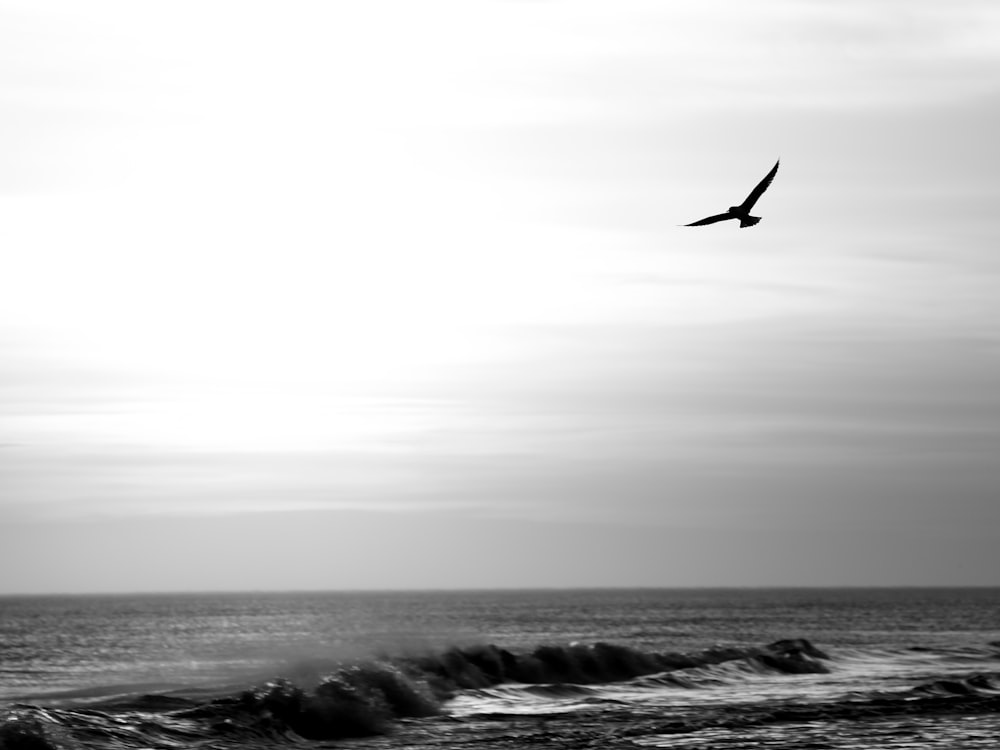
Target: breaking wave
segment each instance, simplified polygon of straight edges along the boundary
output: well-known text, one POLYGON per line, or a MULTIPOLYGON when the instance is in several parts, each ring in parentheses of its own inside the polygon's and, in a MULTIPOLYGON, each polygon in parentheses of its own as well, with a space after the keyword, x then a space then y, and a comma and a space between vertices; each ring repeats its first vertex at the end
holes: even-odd
POLYGON ((415 660, 411 663, 427 676, 433 686, 443 695, 458 689, 484 688, 507 682, 535 684, 562 684, 589 685, 622 681, 641 676, 740 661, 759 669, 788 674, 821 673, 830 671, 824 663, 831 658, 804 639, 787 639, 759 648, 718 647, 693 654, 645 652, 614 644, 604 643, 557 646, 543 645, 529 653, 519 654, 491 645, 451 649, 441 654, 415 660))
POLYGON ((785 673, 824 672, 827 656, 803 639, 780 641, 761 648, 716 648, 693 654, 645 652, 610 643, 545 645, 523 654, 492 645, 451 648, 442 652, 341 665, 309 684, 282 677, 237 693, 200 701, 180 691, 154 694, 132 694, 61 707, 14 704, 0 727, 0 749, 31 748, 39 750, 64 744, 65 734, 83 731, 105 735, 118 744, 147 744, 212 735, 318 739, 367 736, 387 732, 397 719, 434 716, 457 692, 489 688, 508 683, 528 684, 539 697, 587 693, 586 686, 617 682, 637 677, 741 660, 756 667, 785 673))
MULTIPOLYGON (((10 704, 0 716, 0 749, 5 750, 52 750, 79 745, 82 738, 94 747, 179 747, 212 741, 252 744, 255 739, 269 743, 370 736, 391 731, 398 721, 445 714, 448 700, 462 695, 464 700, 560 700, 583 704, 605 701, 620 687, 710 689, 763 676, 829 674, 833 659, 805 639, 789 639, 758 647, 719 647, 691 654, 647 652, 609 643, 546 645, 519 654, 493 645, 451 648, 440 652, 342 664, 317 677, 278 678, 247 689, 213 693, 194 689, 71 700, 49 699, 46 705, 10 704)), ((1000 678, 995 674, 949 675, 897 690, 867 690, 820 701, 784 700, 714 706, 707 704, 694 711, 642 722, 642 732, 660 734, 758 726, 774 723, 952 712, 1000 712, 1000 678)))

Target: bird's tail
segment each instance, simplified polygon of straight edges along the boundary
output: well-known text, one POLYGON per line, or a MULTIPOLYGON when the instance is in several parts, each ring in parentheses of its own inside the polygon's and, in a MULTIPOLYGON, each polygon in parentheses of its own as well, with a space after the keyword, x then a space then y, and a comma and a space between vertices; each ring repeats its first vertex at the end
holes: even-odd
POLYGON ((756 225, 761 219, 761 217, 747 216, 745 218, 741 218, 740 227, 743 228, 756 225))

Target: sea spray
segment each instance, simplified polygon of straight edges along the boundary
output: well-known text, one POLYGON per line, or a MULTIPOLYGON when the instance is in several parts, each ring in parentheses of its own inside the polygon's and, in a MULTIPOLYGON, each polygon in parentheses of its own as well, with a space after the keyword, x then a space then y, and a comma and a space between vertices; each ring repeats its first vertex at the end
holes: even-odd
POLYGON ((310 593, 254 595, 2 598, 0 693, 7 699, 0 712, 4 748, 109 750, 302 747, 302 732, 316 734, 391 733, 350 740, 356 750, 398 747, 437 750, 519 744, 566 750, 584 747, 660 747, 686 750, 823 747, 849 750, 901 748, 996 750, 1000 727, 1000 589, 858 590, 487 592, 376 594, 310 593), (800 634, 830 650, 828 660, 805 641, 767 643, 781 633, 800 634), (439 712, 421 719, 407 716, 423 710, 439 712), (405 708, 407 702, 415 693, 417 709, 405 708))
POLYGON ((280 734, 289 731, 304 738, 312 740, 367 736, 387 732, 395 719, 432 716, 440 711, 440 702, 426 684, 405 674, 396 666, 382 661, 345 666, 321 679, 313 689, 308 690, 286 679, 278 678, 260 687, 246 690, 233 699, 221 699, 181 714, 194 717, 212 717, 216 719, 215 727, 233 730, 240 726, 280 734))
POLYGON ((788 674, 823 673, 829 671, 824 662, 830 657, 805 639, 786 639, 761 647, 718 647, 693 654, 648 652, 610 643, 555 645, 540 645, 531 652, 518 654, 494 645, 482 645, 464 648, 452 648, 442 653, 409 660, 410 666, 427 676, 428 681, 442 696, 457 690, 489 687, 503 682, 597 684, 621 681, 655 673, 706 666, 736 660, 748 660, 762 669, 788 674))
POLYGON ((130 695, 80 707, 41 708, 24 705, 1 726, 2 750, 50 750, 52 731, 105 735, 119 745, 157 745, 156 741, 182 737, 219 736, 233 740, 257 738, 272 740, 325 740, 387 733, 398 719, 429 717, 441 712, 443 703, 460 691, 513 683, 546 686, 606 684, 642 676, 739 661, 776 673, 823 672, 827 669, 821 662, 829 657, 803 639, 780 641, 764 647, 716 648, 692 654, 648 652, 608 643, 556 645, 544 644, 520 654, 491 644, 453 648, 420 656, 389 657, 340 665, 308 684, 301 684, 282 676, 231 696, 200 702, 173 695, 130 695))
POLYGON ((17 712, 12 712, 0 718, 0 750, 56 750, 58 745, 51 737, 49 732, 39 717, 35 715, 27 715, 17 712))

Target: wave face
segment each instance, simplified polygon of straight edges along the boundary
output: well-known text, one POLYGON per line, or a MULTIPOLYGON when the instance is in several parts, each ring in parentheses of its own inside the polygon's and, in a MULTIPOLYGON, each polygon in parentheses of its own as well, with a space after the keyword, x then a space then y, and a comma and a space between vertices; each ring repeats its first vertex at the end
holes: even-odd
POLYGON ((775 642, 762 648, 715 648, 692 654, 647 652, 604 642, 560 646, 542 645, 530 653, 518 655, 492 645, 450 650, 443 654, 412 661, 415 666, 430 677, 439 690, 450 691, 457 689, 482 688, 506 682, 537 683, 570 683, 580 685, 616 682, 644 675, 743 660, 757 665, 762 669, 788 674, 823 673, 829 671, 824 662, 830 658, 805 639, 790 639, 775 642))
POLYGON ((792 639, 757 648, 717 648, 694 654, 644 652, 608 643, 539 646, 531 652, 519 654, 493 645, 453 648, 440 653, 343 665, 308 688, 283 677, 232 695, 201 702, 179 694, 130 694, 95 700, 80 700, 87 706, 53 707, 14 706, 0 729, 4 748, 63 745, 68 735, 82 733, 104 735, 107 742, 121 745, 162 743, 171 739, 213 736, 316 740, 366 736, 388 732, 398 719, 438 716, 446 703, 460 692, 516 683, 538 696, 559 697, 587 695, 586 685, 608 685, 643 675, 661 674, 739 661, 765 671, 784 674, 825 673, 828 656, 804 639, 792 639))
POLYGON ((313 742, 383 750, 402 746, 438 750, 533 744, 562 748, 800 749, 995 748, 1000 731, 1000 631, 996 622, 1000 591, 895 591, 885 592, 622 591, 373 595, 188 596, 0 601, 0 697, 0 750, 187 748, 269 748, 313 742), (352 640, 352 633, 405 621, 429 639, 352 640), (804 636, 774 642, 768 635, 785 632, 804 636), (296 632, 310 640, 288 647, 296 632), (782 629, 811 621, 810 629, 782 629), (473 639, 471 633, 499 635, 473 639))
POLYGON ((690 654, 647 652, 609 643, 544 645, 522 654, 492 645, 448 649, 438 653, 345 664, 306 686, 282 677, 232 694, 207 697, 184 691, 54 699, 49 706, 14 704, 7 709, 0 728, 0 749, 49 750, 68 747, 171 748, 201 744, 248 747, 391 734, 401 742, 419 726, 424 743, 447 748, 463 732, 471 736, 498 725, 524 733, 523 722, 534 722, 534 735, 556 732, 548 744, 575 746, 583 726, 638 745, 680 747, 678 738, 699 742, 723 738, 781 735, 783 728, 879 721, 898 726, 902 720, 930 716, 1000 716, 1000 652, 995 649, 964 649, 949 653, 912 651, 893 654, 854 652, 835 657, 804 639, 787 639, 759 647, 714 648, 690 654), (427 740, 448 721, 438 743, 427 740), (935 678, 914 682, 913 674, 934 674, 935 678))

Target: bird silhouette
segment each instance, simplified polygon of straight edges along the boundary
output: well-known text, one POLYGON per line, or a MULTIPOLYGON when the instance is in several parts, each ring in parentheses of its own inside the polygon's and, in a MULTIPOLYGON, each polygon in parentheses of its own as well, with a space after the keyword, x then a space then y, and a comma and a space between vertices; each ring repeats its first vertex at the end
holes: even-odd
POLYGON ((683 226, 701 226, 731 219, 739 219, 741 228, 755 225, 760 221, 761 217, 750 216, 750 211, 754 205, 771 183, 778 169, 780 162, 780 158, 770 171, 756 186, 739 206, 732 206, 724 213, 707 217, 683 226))

